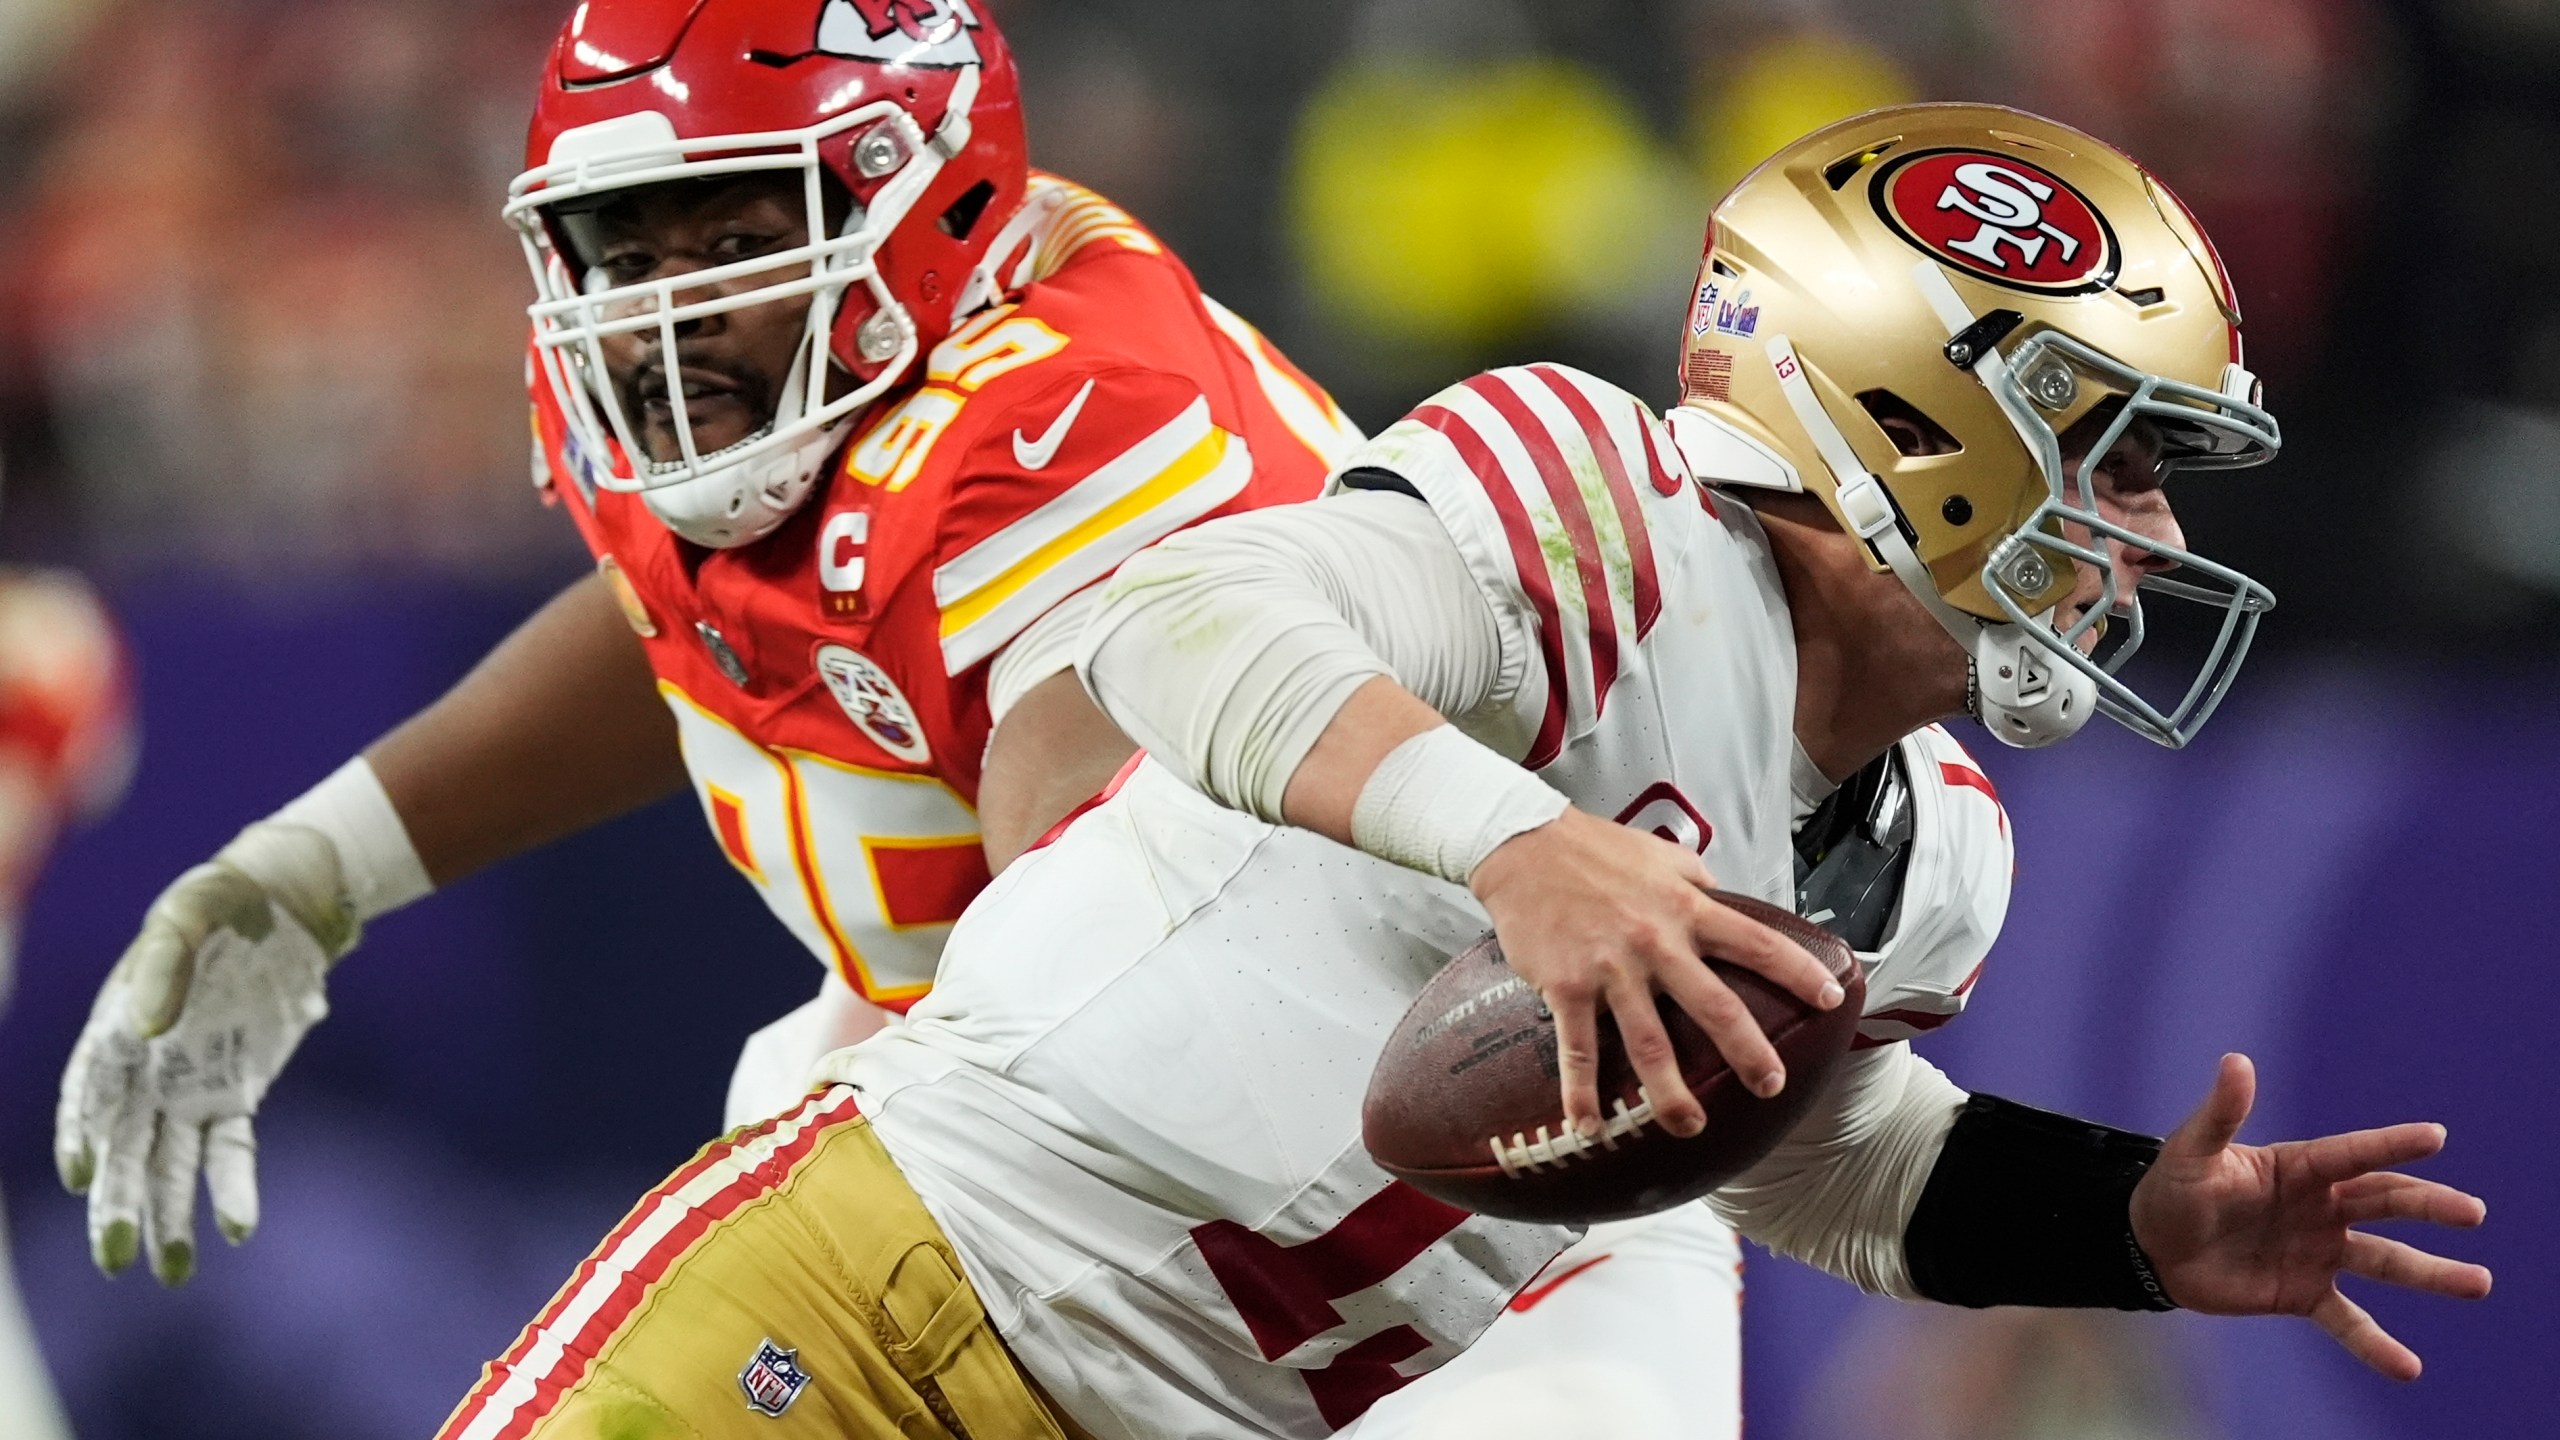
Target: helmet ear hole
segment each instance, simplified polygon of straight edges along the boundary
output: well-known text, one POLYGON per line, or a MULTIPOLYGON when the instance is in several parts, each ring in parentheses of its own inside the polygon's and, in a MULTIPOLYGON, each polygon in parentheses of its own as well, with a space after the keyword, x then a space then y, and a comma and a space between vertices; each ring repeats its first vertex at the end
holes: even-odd
POLYGON ((1889 389, 1871 389, 1855 397, 1902 456, 1909 458, 1954 454, 1962 452, 1963 446, 1952 434, 1921 410, 1889 389))
POLYGON ((992 181, 981 180, 950 205, 936 221, 943 233, 958 241, 966 241, 997 192, 992 181))

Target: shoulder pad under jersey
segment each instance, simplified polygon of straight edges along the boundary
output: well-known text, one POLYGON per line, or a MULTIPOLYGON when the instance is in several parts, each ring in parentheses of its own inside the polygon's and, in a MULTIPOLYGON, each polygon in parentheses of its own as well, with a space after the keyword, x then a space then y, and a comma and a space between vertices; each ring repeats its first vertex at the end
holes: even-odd
POLYGON ((1545 661, 1529 679, 1544 708, 1521 761, 1538 769, 1596 725, 1624 649, 1642 642, 1662 612, 1662 528, 1696 512, 1695 487, 1660 421, 1633 394, 1567 366, 1539 364, 1490 371, 1444 390, 1342 460, 1334 488, 1402 488, 1422 498, 1443 522, 1491 603, 1531 617, 1545 661))
POLYGON ((1843 785, 1800 826, 1795 837, 1799 912, 1848 939, 1867 970, 1867 1012, 1860 1029, 1861 1044, 1890 1043, 1930 1031, 1961 1012, 2005 918, 2015 860, 2006 815, 1988 778, 1946 730, 1933 726, 1911 735, 1843 785))

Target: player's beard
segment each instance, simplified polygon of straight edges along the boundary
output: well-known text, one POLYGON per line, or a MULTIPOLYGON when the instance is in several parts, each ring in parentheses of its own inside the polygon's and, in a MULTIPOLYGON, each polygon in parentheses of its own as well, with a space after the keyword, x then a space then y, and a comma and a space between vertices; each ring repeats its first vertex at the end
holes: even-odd
MULTIPOLYGON (((751 367, 681 358, 679 377, 686 386, 685 405, 697 455, 710 455, 756 436, 771 425, 777 412, 777 381, 751 367)), ((635 420, 637 436, 652 464, 681 464, 684 458, 664 365, 654 360, 634 371, 623 387, 624 412, 635 420)))

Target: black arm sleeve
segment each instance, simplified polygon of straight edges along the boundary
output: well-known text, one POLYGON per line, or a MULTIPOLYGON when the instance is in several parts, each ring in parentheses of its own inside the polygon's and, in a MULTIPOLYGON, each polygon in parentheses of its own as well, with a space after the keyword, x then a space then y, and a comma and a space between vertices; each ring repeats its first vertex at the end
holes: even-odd
POLYGON ((2004 1305, 2161 1311, 2176 1308, 2132 1234, 2128 1211, 2133 1189, 2159 1154, 2162 1141, 1977 1093, 1968 1101, 1937 1160, 1905 1232, 1905 1255, 1915 1287, 1931 1300, 1969 1307, 2004 1305))

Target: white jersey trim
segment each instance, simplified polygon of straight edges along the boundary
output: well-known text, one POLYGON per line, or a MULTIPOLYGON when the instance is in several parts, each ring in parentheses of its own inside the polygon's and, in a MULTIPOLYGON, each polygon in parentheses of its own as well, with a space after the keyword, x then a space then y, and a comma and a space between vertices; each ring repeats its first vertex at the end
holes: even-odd
POLYGON ((947 672, 956 675, 988 657, 1054 604, 1108 575, 1134 552, 1201 517, 1242 492, 1252 475, 1252 455, 1244 440, 1211 422, 1207 399, 1201 396, 1162 427, 1057 496, 985 538, 934 570, 934 594, 942 613, 942 644, 947 672))

